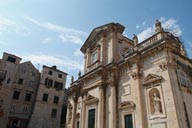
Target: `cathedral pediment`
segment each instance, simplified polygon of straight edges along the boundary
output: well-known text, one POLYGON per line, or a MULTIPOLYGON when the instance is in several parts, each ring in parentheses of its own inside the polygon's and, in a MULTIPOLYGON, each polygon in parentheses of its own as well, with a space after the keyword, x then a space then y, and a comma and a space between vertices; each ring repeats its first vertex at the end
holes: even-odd
POLYGON ((148 74, 144 79, 143 85, 144 83, 144 85, 157 81, 161 81, 162 79, 162 77, 158 75, 152 74, 148 74))

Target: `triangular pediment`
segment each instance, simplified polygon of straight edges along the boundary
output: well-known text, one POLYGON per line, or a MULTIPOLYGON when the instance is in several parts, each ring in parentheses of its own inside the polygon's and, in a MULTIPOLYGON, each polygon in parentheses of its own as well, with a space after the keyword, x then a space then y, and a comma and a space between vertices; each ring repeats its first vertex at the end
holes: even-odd
POLYGON ((86 101, 90 100, 99 99, 91 95, 88 95, 86 99, 85 98, 86 101))
POLYGON ((113 31, 115 28, 117 32, 122 33, 123 33, 123 32, 125 28, 124 26, 118 23, 112 23, 114 22, 110 23, 109 23, 93 29, 91 33, 88 37, 87 39, 81 48, 81 50, 84 54, 86 51, 86 49, 93 45, 96 41, 97 42, 98 39, 99 41, 100 36, 104 35, 103 34, 103 32, 111 30, 113 31))
POLYGON ((85 98, 84 102, 87 103, 98 102, 99 100, 99 99, 91 95, 89 95, 85 98))
POLYGON ((131 101, 125 101, 123 102, 119 105, 120 110, 121 109, 130 108, 134 108, 135 106, 135 104, 131 101))
POLYGON ((158 75, 152 74, 148 74, 144 79, 143 85, 144 84, 146 84, 154 82, 162 79, 162 77, 158 75))

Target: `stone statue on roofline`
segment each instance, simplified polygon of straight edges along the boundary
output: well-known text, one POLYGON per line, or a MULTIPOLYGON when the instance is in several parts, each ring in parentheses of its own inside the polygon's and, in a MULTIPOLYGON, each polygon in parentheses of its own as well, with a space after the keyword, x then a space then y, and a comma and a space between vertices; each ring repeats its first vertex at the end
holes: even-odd
POLYGON ((134 45, 135 47, 138 43, 138 39, 137 35, 133 34, 133 39, 134 45))
POLYGON ((72 76, 71 79, 71 83, 75 82, 74 81, 74 76, 72 76))
POLYGON ((160 32, 164 31, 160 21, 158 20, 156 20, 155 27, 155 32, 160 32))

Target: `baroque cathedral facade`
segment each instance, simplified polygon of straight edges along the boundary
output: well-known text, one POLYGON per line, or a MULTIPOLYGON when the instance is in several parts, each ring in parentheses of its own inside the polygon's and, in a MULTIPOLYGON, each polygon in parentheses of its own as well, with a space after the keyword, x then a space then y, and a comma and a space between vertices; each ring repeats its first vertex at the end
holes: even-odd
POLYGON ((83 45, 80 49, 84 55, 84 74, 79 73, 77 81, 71 80, 71 85, 67 92, 68 96, 68 103, 66 123, 67 128, 188 128, 192 127, 192 60, 187 57, 184 47, 179 38, 168 32, 164 31, 158 19, 155 24, 155 31, 153 35, 145 40, 139 43, 136 34, 131 40, 123 35, 125 27, 118 23, 110 23, 93 29, 92 31, 83 45))

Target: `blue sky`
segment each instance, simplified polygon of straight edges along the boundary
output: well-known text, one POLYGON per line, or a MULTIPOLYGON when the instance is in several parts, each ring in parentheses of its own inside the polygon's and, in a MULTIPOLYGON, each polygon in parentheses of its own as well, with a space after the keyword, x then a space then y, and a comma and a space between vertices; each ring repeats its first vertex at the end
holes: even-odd
POLYGON ((0 54, 6 52, 20 56, 25 61, 30 60, 35 66, 41 68, 43 64, 49 66, 56 65, 60 69, 68 73, 67 87, 69 85, 71 76, 74 75, 76 79, 79 70, 83 70, 83 56, 79 50, 82 45, 94 27, 96 27, 111 22, 118 22, 125 26, 126 28, 124 35, 131 39, 133 34, 137 34, 140 41, 142 41, 153 33, 155 20, 158 19, 162 22, 163 27, 167 30, 171 31, 182 39, 187 50, 189 57, 192 58, 192 20, 191 16, 192 8, 192 1, 188 0, 147 0, 78 0, 5 0, 0 0, 0 54))

